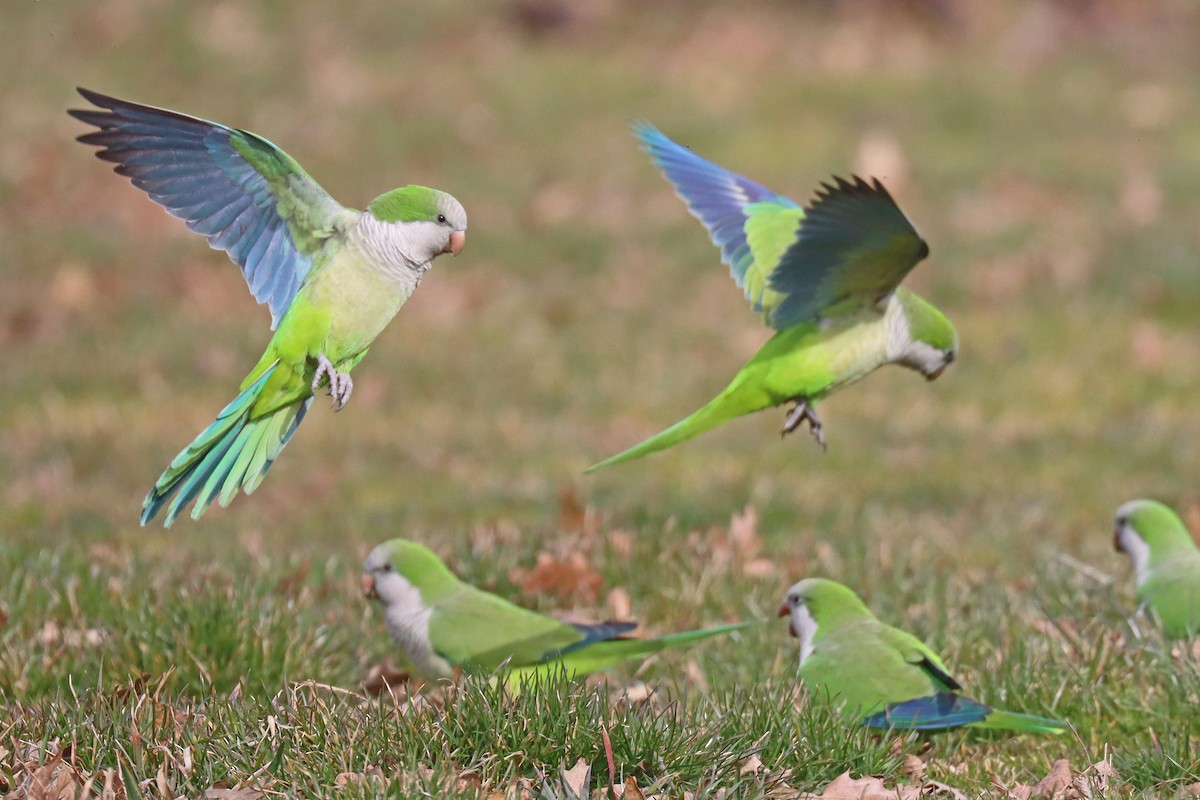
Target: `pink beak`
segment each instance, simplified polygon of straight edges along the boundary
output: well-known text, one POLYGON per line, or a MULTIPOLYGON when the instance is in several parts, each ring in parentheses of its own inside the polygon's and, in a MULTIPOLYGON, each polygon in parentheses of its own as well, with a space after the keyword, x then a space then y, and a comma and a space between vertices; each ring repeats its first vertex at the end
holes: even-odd
POLYGON ((453 231, 450 235, 448 243, 441 253, 449 253, 453 256, 459 255, 465 247, 465 231, 453 231))
POLYGON ((376 589, 375 579, 372 575, 364 573, 361 578, 360 586, 363 596, 368 599, 380 599, 376 589))

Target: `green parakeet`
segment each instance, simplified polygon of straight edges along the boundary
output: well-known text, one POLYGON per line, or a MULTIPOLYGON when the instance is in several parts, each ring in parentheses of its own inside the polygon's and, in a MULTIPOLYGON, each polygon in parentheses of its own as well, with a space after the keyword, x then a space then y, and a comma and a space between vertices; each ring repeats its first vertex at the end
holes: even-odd
POLYGON ((99 130, 78 137, 81 142, 101 148, 96 156, 111 163, 138 188, 239 265, 254 297, 270 308, 274 333, 261 359, 242 382, 238 396, 170 464, 146 497, 140 518, 143 526, 172 498, 163 523, 169 526, 186 503, 195 500, 191 516, 197 519, 215 499, 225 507, 239 491, 253 492, 307 413, 315 393, 325 383, 338 411, 346 404, 354 387, 349 373, 415 289, 437 255, 463 250, 468 219, 462 205, 449 194, 422 186, 406 186, 378 196, 361 212, 342 207, 287 154, 257 134, 171 111, 120 100, 80 88, 81 95, 101 110, 71 110, 69 114, 99 130))
POLYGON ((1114 547, 1130 556, 1135 570, 1136 594, 1139 603, 1151 611, 1169 637, 1184 637, 1200 634, 1200 551, 1180 518, 1167 506, 1151 500, 1133 500, 1120 506, 1115 517, 1114 547))
POLYGON ((433 552, 421 544, 395 538, 376 547, 365 560, 363 571, 363 594, 382 602, 389 632, 417 672, 428 678, 452 677, 458 670, 480 674, 505 673, 509 685, 517 686, 523 676, 543 675, 562 668, 572 677, 603 669, 626 659, 645 657, 666 648, 685 644, 759 623, 751 621, 645 639, 620 638, 638 626, 636 622, 568 623, 517 606, 493 594, 478 589, 458 579, 433 552))
POLYGON ((959 693, 963 687, 952 677, 938 656, 914 636, 879 621, 849 588, 831 580, 812 578, 793 584, 779 610, 780 617, 790 617, 790 633, 800 640, 799 675, 812 693, 828 697, 868 727, 888 729, 937 730, 966 726, 1034 733, 1062 733, 1069 728, 1057 720, 994 709, 959 693))
POLYGON ((820 400, 886 364, 901 364, 934 379, 954 360, 957 348, 956 330, 941 312, 919 296, 897 285, 930 250, 879 181, 835 179, 835 185, 824 184, 808 208, 696 155, 645 123, 636 127, 637 137, 695 216, 705 225, 740 289, 765 322, 777 331, 716 398, 688 417, 642 443, 588 468, 589 472, 659 451, 701 434, 737 416, 792 402, 781 433, 787 435, 807 420, 813 437, 824 447, 826 441, 814 407, 820 400))

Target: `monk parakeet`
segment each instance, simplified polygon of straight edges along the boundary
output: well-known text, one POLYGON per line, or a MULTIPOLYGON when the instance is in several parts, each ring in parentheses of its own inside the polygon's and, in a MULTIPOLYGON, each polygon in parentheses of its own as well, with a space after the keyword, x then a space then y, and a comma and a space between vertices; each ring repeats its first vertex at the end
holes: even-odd
POLYGON ((167 110, 120 100, 80 88, 82 96, 102 110, 72 110, 68 113, 99 130, 78 137, 81 142, 100 147, 97 157, 115 163, 117 172, 239 265, 254 297, 270 309, 274 333, 261 359, 242 383, 238 395, 171 463, 144 500, 141 521, 144 526, 177 491, 163 522, 169 526, 186 503, 195 500, 191 516, 197 519, 215 499, 225 507, 241 489, 249 494, 257 487, 306 414, 315 393, 325 384, 337 410, 345 406, 354 387, 349 373, 415 289, 437 255, 462 252, 468 219, 462 205, 447 193, 412 184, 380 195, 362 213, 339 205, 287 154, 257 134, 167 110))
POLYGON ((1131 556, 1135 570, 1136 594, 1139 603, 1153 613, 1169 637, 1185 637, 1200 633, 1200 551, 1180 518, 1167 506, 1151 500, 1133 500, 1120 506, 1115 517, 1114 548, 1131 556))
POLYGON ((995 709, 958 693, 963 687, 952 677, 939 657, 916 637, 879 621, 850 588, 830 580, 810 577, 790 587, 778 615, 790 618, 789 632, 800 640, 800 663, 798 673, 811 692, 829 697, 870 728, 926 730, 940 730, 964 726, 1036 733, 1062 733, 1068 729, 1064 723, 1051 719, 995 709))
POLYGON ((485 674, 504 672, 510 686, 518 686, 522 676, 535 676, 563 668, 571 676, 586 674, 631 658, 646 657, 658 651, 757 624, 751 621, 645 639, 621 638, 637 626, 637 622, 567 623, 520 607, 459 580, 431 550, 420 544, 396 538, 376 547, 363 563, 363 594, 382 602, 389 632, 416 671, 427 678, 453 677, 457 671, 485 674))
POLYGON ((878 180, 834 178, 835 184, 824 184, 808 208, 704 159, 672 141, 647 123, 634 129, 648 153, 706 229, 751 305, 776 332, 715 399, 688 417, 638 445, 589 468, 588 472, 664 449, 709 430, 733 418, 770 407, 793 403, 781 431, 785 436, 807 421, 814 439, 824 448, 824 435, 814 407, 820 400, 886 364, 899 364, 919 371, 932 381, 954 360, 958 346, 955 328, 937 308, 897 284, 930 250, 878 180))

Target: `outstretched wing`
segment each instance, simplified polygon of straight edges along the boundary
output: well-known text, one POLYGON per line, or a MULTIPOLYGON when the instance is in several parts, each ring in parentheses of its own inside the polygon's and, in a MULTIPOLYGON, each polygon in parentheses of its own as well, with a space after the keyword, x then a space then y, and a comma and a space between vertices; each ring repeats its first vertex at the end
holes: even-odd
POLYGON ((786 296, 769 315, 769 323, 778 330, 816 318, 831 307, 851 299, 856 307, 874 305, 893 291, 908 272, 929 253, 929 248, 880 182, 874 178, 870 184, 855 175, 852 182, 835 177, 836 185, 823 184, 815 199, 805 210, 798 236, 769 277, 769 288, 786 296))
POLYGON ((769 315, 783 296, 768 287, 768 277, 776 267, 780 258, 794 241, 803 210, 791 200, 699 156, 668 138, 647 122, 634 125, 635 135, 694 215, 705 225, 713 242, 721 249, 722 259, 730 268, 732 276, 756 311, 769 315))
POLYGON ((240 267, 254 297, 269 306, 274 329, 312 267, 314 256, 350 213, 330 197, 291 157, 265 139, 254 134, 168 110, 127 102, 79 87, 79 94, 102 110, 69 110, 70 115, 100 130, 77 137, 80 142, 100 147, 97 157, 117 164, 113 171, 124 176, 192 230, 206 236, 211 247, 222 250, 240 267))

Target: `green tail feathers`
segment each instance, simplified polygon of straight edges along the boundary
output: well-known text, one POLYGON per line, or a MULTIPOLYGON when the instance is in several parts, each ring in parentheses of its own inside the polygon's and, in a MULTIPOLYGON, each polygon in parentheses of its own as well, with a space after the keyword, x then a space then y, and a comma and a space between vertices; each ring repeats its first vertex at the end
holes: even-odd
POLYGON ((508 668, 502 678, 511 691, 519 691, 522 686, 559 675, 574 678, 608 668, 628 659, 648 656, 670 647, 684 645, 715 636, 770 622, 770 620, 750 620, 713 627, 665 635, 650 639, 611 639, 592 643, 557 655, 537 664, 508 668))
POLYGON ((646 440, 620 453, 586 468, 585 473, 591 473, 610 466, 633 460, 670 447, 695 437, 716 427, 733 418, 749 411, 732 409, 729 401, 729 390, 726 390, 700 409, 666 429, 646 440))
POLYGON ((143 505, 140 524, 145 525, 170 501, 163 525, 169 527, 187 503, 196 500, 190 516, 197 520, 215 499, 224 508, 241 489, 248 494, 254 491, 303 418, 312 401, 311 397, 285 406, 265 416, 251 420, 250 411, 275 367, 273 366, 243 391, 218 414, 217 418, 177 455, 148 494, 143 505))
POLYGON ((1070 727, 1064 722, 1048 718, 1015 712, 993 709, 986 719, 971 725, 976 728, 1045 734, 1062 734, 1069 731, 1070 727))
POLYGON ((603 669, 627 659, 648 656, 670 647, 686 645, 704 639, 761 624, 760 620, 745 621, 696 630, 670 634, 650 639, 613 639, 593 643, 579 649, 564 653, 560 662, 572 673, 584 674, 603 669))

